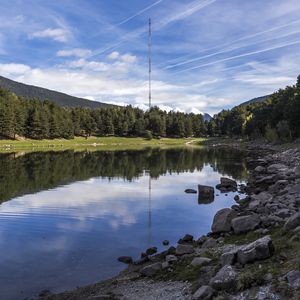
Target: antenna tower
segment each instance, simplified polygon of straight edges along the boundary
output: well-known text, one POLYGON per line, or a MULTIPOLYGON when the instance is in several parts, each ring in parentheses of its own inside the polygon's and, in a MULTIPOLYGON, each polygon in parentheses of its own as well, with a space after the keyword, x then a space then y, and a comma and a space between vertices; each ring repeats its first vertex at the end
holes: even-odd
POLYGON ((152 37, 151 18, 149 18, 149 27, 148 44, 148 50, 149 74, 149 109, 151 108, 152 92, 151 80, 152 64, 152 37))

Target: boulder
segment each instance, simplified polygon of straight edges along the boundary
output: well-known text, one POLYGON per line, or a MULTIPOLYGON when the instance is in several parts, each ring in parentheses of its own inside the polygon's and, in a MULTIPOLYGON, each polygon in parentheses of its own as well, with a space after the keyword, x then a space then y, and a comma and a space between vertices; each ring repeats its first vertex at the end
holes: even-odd
POLYGON ((245 216, 237 217, 233 219, 232 220, 231 224, 234 231, 234 233, 238 234, 243 233, 256 229, 259 225, 261 221, 258 215, 247 215, 245 216))
POLYGON ((232 265, 236 262, 236 258, 238 249, 233 250, 228 252, 226 252, 222 254, 220 259, 222 266, 228 265, 232 265))
POLYGON ((165 240, 161 243, 165 246, 168 246, 169 245, 169 241, 167 240, 165 240))
POLYGON ((212 238, 208 238, 203 244, 202 247, 205 248, 212 248, 218 245, 216 244, 218 243, 216 239, 212 238))
POLYGON ((220 178, 221 183, 215 187, 223 193, 230 192, 236 192, 237 190, 237 182, 229 178, 223 177, 220 178))
POLYGON ((272 173, 277 173, 281 171, 283 171, 287 169, 287 166, 282 164, 274 164, 270 165, 267 169, 267 172, 271 174, 272 173))
POLYGON ((179 243, 177 244, 192 243, 193 241, 193 236, 189 234, 187 234, 177 242, 179 243))
POLYGON ((198 185, 198 194, 199 192, 198 199, 198 203, 200 204, 204 204, 209 203, 213 201, 214 201, 214 188, 210 186, 200 185, 198 185))
POLYGON ((195 267, 196 266, 202 266, 210 263, 212 260, 208 258, 204 257, 196 257, 192 260, 191 265, 195 267))
POLYGON ((162 269, 162 264, 160 263, 156 263, 149 265, 144 267, 144 268, 141 269, 140 273, 145 276, 149 277, 153 276, 159 271, 162 269))
POLYGON ((231 220, 237 216, 237 213, 233 210, 228 208, 224 208, 217 212, 214 217, 213 222, 211 229, 213 233, 217 233, 228 232, 231 230, 231 220))
POLYGON ((291 270, 293 271, 288 272, 286 276, 286 278, 288 282, 288 283, 292 288, 296 288, 300 287, 300 271, 296 270, 291 270))
POLYGON ((180 244, 176 247, 176 255, 178 255, 191 254, 195 252, 195 250, 192 245, 188 245, 180 244))
POLYGON ((261 166, 257 166, 254 170, 255 172, 260 173, 264 172, 265 170, 265 168, 261 166))
POLYGON ((294 214, 290 217, 289 218, 284 225, 284 229, 286 230, 290 230, 294 229, 299 226, 300 226, 300 212, 294 214))
POLYGON ((133 261, 132 257, 128 256, 122 256, 118 258, 118 261, 126 264, 131 264, 133 261))
POLYGON ((205 286, 201 286, 194 294, 193 296, 193 300, 211 300, 213 297, 213 290, 210 286, 206 286, 205 284, 205 286))
POLYGON ((171 264, 178 261, 177 257, 174 255, 167 255, 166 258, 166 262, 169 262, 167 263, 171 264))
POLYGON ((151 247, 147 249, 146 252, 147 255, 152 255, 156 253, 157 253, 157 247, 151 247))
POLYGON ((210 281, 210 285, 213 289, 217 290, 221 290, 230 291, 235 290, 237 286, 238 276, 237 272, 234 270, 232 266, 228 265, 222 267, 218 272, 210 281))
POLYGON ((185 193, 192 194, 197 194, 197 191, 194 189, 187 189, 186 188, 185 193))
POLYGON ((247 245, 240 247, 237 252, 237 261, 243 265, 251 262, 268 258, 274 253, 274 247, 270 236, 266 236, 264 237, 259 239, 247 245))

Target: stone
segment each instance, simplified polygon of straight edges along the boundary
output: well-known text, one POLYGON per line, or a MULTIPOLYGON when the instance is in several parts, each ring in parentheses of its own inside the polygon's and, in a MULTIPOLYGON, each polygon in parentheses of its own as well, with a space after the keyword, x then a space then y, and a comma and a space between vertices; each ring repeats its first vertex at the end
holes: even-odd
POLYGON ((284 225, 284 229, 286 230, 290 230, 294 229, 299 226, 300 226, 300 212, 299 212, 295 214, 294 214, 290 217, 289 218, 284 225))
POLYGON ((234 270, 232 266, 228 265, 227 265, 223 267, 222 267, 218 272, 210 281, 210 285, 213 289, 218 290, 232 291, 236 289, 237 286, 238 276, 237 272, 234 270))
POLYGON ((176 255, 178 255, 191 254, 195 252, 195 248, 194 250, 193 246, 189 245, 179 244, 176 248, 176 255))
POLYGON ((192 299, 195 300, 211 300, 213 296, 213 290, 210 286, 204 285, 205 286, 201 286, 194 294, 192 299))
POLYGON ((165 246, 168 246, 169 245, 169 241, 167 240, 165 240, 161 243, 165 246))
POLYGON ((128 256, 122 256, 118 258, 118 261, 126 264, 131 264, 133 261, 132 257, 128 256))
POLYGON ((217 233, 228 232, 231 230, 231 220, 237 216, 237 213, 233 210, 229 208, 224 208, 217 212, 214 217, 213 222, 211 229, 213 233, 217 233))
POLYGON ((140 273, 145 276, 148 277, 154 276, 156 273, 162 269, 162 264, 160 263, 156 263, 149 265, 144 267, 144 268, 141 269, 140 273))
POLYGON ((221 183, 215 187, 223 193, 230 192, 236 192, 237 190, 237 182, 229 178, 223 177, 220 178, 221 183))
POLYGON ((156 253, 157 253, 157 247, 151 247, 147 249, 146 252, 147 255, 152 255, 156 253))
POLYGON ((291 216, 291 213, 289 209, 288 209, 282 208, 284 209, 281 209, 275 212, 275 216, 277 216, 284 219, 291 216))
POLYGON ((214 238, 210 238, 208 239, 203 243, 202 247, 205 248, 212 248, 218 245, 216 244, 218 243, 217 240, 214 239, 214 238))
POLYGON ((197 194, 197 191, 194 189, 187 189, 186 188, 185 193, 192 194, 197 194))
POLYGON ((257 166, 254 170, 255 172, 260 173, 265 171, 265 168, 261 166, 257 166))
POLYGON ((168 268, 169 267, 169 263, 167 262, 163 262, 162 264, 162 268, 163 270, 168 268))
POLYGON ((270 193, 263 191, 265 192, 260 192, 260 193, 256 195, 252 195, 251 198, 252 201, 259 201, 259 202, 264 204, 268 202, 272 201, 273 197, 270 193))
POLYGON ((243 216, 232 219, 232 220, 231 224, 234 231, 234 233, 238 234, 243 233, 256 229, 259 225, 261 221, 258 215, 245 215, 247 216, 243 216))
POLYGON ((239 250, 235 249, 237 250, 233 250, 222 254, 220 259, 222 266, 229 265, 233 265, 236 261, 237 251, 239 250))
POLYGON ((237 256, 237 261, 243 265, 254 261, 261 260, 268 258, 273 255, 274 251, 274 247, 270 236, 266 236, 264 237, 259 239, 247 245, 243 246, 238 249, 237 256))
POLYGON ((198 202, 199 204, 203 204, 210 203, 214 201, 214 188, 210 186, 200 185, 198 185, 198 194, 199 192, 198 198, 198 202))
POLYGON ((177 257, 174 255, 167 255, 166 258, 166 262, 170 263, 171 264, 178 261, 177 257))
POLYGON ((237 203, 240 199, 239 195, 235 195, 234 198, 234 199, 237 203))
POLYGON ((293 271, 288 272, 286 276, 286 278, 288 282, 288 283, 292 288, 296 288, 300 287, 300 271, 296 270, 291 270, 293 271))
POLYGON ((287 169, 287 166, 282 164, 273 164, 271 165, 267 168, 267 172, 270 173, 277 173, 281 171, 283 171, 287 169))
POLYGON ((212 260, 208 258, 204 257, 196 257, 192 260, 191 265, 195 267, 196 266, 201 266, 209 264, 212 260))
POLYGON ((189 234, 186 234, 183 238, 178 241, 178 244, 191 243, 193 242, 193 236, 189 234))
POLYGON ((144 256, 146 257, 143 257, 140 259, 133 262, 134 265, 141 265, 146 263, 150 261, 149 257, 148 256, 144 256))

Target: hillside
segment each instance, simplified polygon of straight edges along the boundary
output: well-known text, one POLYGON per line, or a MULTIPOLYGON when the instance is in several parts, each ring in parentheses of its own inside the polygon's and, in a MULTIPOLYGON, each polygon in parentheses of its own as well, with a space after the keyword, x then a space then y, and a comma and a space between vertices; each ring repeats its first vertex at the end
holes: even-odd
POLYGON ((83 107, 94 108, 109 107, 113 105, 89 100, 72 96, 59 92, 35 86, 25 84, 14 81, 4 77, 0 76, 0 87, 6 88, 8 90, 14 93, 18 96, 37 99, 43 101, 47 99, 61 106, 72 107, 83 107))
POLYGON ((243 106, 259 102, 263 102, 263 101, 267 100, 270 95, 264 95, 266 96, 262 96, 260 97, 254 98, 245 102, 242 103, 238 106, 243 106))

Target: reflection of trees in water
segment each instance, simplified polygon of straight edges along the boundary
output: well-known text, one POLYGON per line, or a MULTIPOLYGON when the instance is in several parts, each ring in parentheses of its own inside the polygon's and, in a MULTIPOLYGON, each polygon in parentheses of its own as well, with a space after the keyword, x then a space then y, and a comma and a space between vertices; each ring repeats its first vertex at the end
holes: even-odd
POLYGON ((246 168, 242 152, 218 149, 198 148, 185 148, 181 149, 148 149, 140 151, 117 151, 81 152, 67 151, 61 152, 31 153, 21 156, 14 154, 0 154, 0 201, 2 202, 22 194, 31 193, 69 183, 76 181, 88 179, 92 177, 123 178, 127 180, 131 180, 142 175, 145 170, 149 170, 151 178, 157 178, 161 175, 166 174, 185 172, 201 171, 206 164, 212 165, 213 169, 224 175, 228 175, 238 179, 244 178, 246 173, 246 168))

